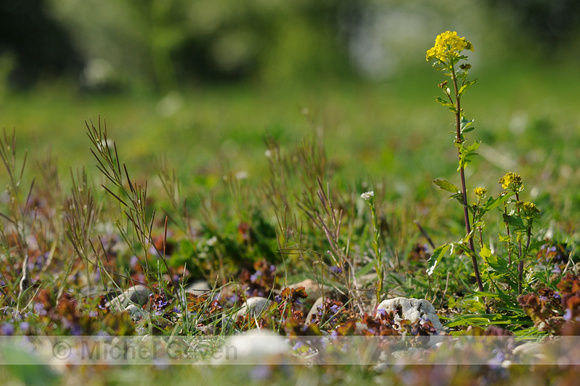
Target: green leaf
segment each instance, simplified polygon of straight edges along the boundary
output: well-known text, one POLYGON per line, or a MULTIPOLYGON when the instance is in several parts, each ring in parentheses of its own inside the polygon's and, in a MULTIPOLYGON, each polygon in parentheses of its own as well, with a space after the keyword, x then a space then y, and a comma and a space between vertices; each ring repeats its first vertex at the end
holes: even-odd
POLYGON ((469 153, 472 152, 478 149, 481 143, 480 141, 476 141, 471 145, 463 148, 469 153))
POLYGON ((532 242, 529 247, 528 250, 528 251, 532 251, 540 248, 544 245, 548 243, 547 242, 546 240, 537 240, 539 241, 532 242))
POLYGON ((473 81, 468 82, 461 87, 458 92, 458 96, 459 96, 463 95, 466 91, 476 83, 477 79, 471 80, 473 81))
POLYGON ((472 126, 470 129, 469 125, 470 126, 473 124, 474 120, 468 120, 464 117, 462 115, 460 125, 460 130, 462 133, 470 131, 474 129, 472 126))
POLYGON ((499 237, 499 241, 502 242, 511 242, 511 237, 506 235, 501 235, 500 233, 499 237))
POLYGON ((455 112, 456 110, 456 106, 452 103, 451 103, 440 97, 436 97, 436 101, 442 105, 443 106, 448 107, 451 111, 455 112))
POLYGON ((509 225, 513 226, 517 229, 526 229, 526 228, 521 218, 515 215, 508 215, 504 213, 503 218, 504 222, 508 224, 509 225))
POLYGON ((494 199, 490 197, 482 209, 486 212, 491 210, 504 203, 515 193, 513 192, 509 192, 506 194, 501 196, 496 199, 494 199))
POLYGON ((491 251, 487 245, 483 245, 479 253, 479 254, 483 259, 486 263, 490 264, 495 263, 497 259, 496 257, 492 255, 491 251))
POLYGON ((461 192, 457 192, 459 193, 454 194, 449 197, 449 199, 454 199, 458 201, 462 206, 463 204, 463 196, 461 192))
POLYGON ((436 179, 432 181, 442 189, 455 194, 459 192, 459 189, 453 184, 445 180, 440 179, 436 179))
POLYGON ((449 244, 445 244, 435 249, 432 254, 428 261, 428 266, 427 273, 430 277, 432 275, 436 267, 442 258, 445 253, 449 250, 450 246, 449 244))

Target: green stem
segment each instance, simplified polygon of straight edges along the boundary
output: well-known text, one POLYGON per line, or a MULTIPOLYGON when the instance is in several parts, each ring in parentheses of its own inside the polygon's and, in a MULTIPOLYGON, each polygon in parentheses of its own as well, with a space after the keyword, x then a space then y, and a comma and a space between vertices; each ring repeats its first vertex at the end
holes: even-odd
MULTIPOLYGON (((451 70, 455 94, 456 100, 455 122, 456 124, 456 143, 461 144, 464 140, 461 133, 461 111, 459 90, 454 65, 451 65, 451 70)), ((460 173, 462 194, 465 226, 467 235, 470 235, 471 229, 467 200, 467 196, 466 187, 464 167, 460 163, 460 173)), ((479 291, 483 292, 484 291, 481 278, 479 271, 476 255, 474 242, 472 236, 469 236, 469 246, 471 250, 471 255, 474 273, 478 285, 479 291)), ((459 157, 461 160, 461 148, 458 148, 459 157)))
MULTIPOLYGON (((518 233, 518 248, 519 252, 518 271, 518 292, 521 296, 522 293, 523 273, 523 261, 524 257, 522 255, 522 244, 520 235, 518 233)), ((517 202, 521 201, 520 200, 519 198, 519 194, 516 192, 515 194, 517 202)), ((518 208, 518 213, 519 214, 521 219, 521 213, 519 207, 518 208)))
POLYGON ((374 202, 369 204, 371 211, 373 227, 374 229, 373 248, 376 256, 375 267, 377 273, 378 279, 377 291, 376 296, 377 306, 380 302, 380 299, 383 288, 384 273, 382 257, 379 245, 380 233, 378 226, 378 224, 374 202))

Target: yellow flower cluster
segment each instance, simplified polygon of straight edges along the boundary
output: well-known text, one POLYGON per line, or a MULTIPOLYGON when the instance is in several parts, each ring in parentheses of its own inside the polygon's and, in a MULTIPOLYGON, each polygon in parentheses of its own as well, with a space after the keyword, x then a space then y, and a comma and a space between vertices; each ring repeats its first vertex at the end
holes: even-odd
POLYGON ((474 189, 474 191, 475 195, 480 199, 484 198, 487 192, 486 188, 478 187, 474 189))
POLYGON ((467 49, 473 51, 473 44, 464 38, 460 38, 457 34, 457 32, 446 31, 436 37, 435 46, 428 50, 426 56, 426 60, 429 61, 435 59, 445 63, 449 62, 452 58, 456 58, 460 56, 460 52, 467 49))
POLYGON ((524 187, 523 183, 522 178, 519 174, 511 172, 508 172, 505 176, 500 179, 499 182, 501 184, 503 189, 507 189, 515 191, 521 191, 524 187))
POLYGON ((520 202, 522 201, 516 203, 517 207, 523 211, 525 216, 528 218, 532 218, 540 214, 541 212, 534 203, 530 202, 520 202))

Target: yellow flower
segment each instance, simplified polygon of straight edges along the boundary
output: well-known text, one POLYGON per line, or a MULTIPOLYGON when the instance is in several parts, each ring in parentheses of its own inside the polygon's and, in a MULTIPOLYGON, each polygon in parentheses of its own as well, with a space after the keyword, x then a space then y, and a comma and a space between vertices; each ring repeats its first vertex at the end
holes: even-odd
POLYGON ((516 203, 516 204, 519 209, 523 211, 524 216, 527 218, 533 218, 539 215, 541 212, 534 203, 530 202, 522 202, 520 201, 516 203))
POLYGON ((473 44, 464 38, 460 38, 457 34, 457 32, 446 31, 436 37, 435 45, 427 51, 426 58, 427 62, 433 59, 436 59, 442 62, 448 62, 452 59, 460 56, 461 51, 465 50, 469 50, 473 51, 473 44))
POLYGON ((478 187, 474 189, 475 196, 476 195, 479 199, 483 199, 485 196, 487 192, 486 188, 478 187))
POLYGON ((507 189, 515 191, 521 191, 524 187, 523 183, 522 178, 519 174, 511 172, 508 172, 505 176, 500 179, 499 182, 501 184, 503 189, 507 189))

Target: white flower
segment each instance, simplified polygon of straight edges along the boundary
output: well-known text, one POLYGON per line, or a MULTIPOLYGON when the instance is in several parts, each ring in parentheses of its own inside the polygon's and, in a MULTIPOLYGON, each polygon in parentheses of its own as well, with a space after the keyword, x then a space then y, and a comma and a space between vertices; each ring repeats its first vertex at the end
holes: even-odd
POLYGON ((361 198, 366 201, 370 201, 374 196, 374 192, 372 191, 368 191, 370 192, 366 192, 361 195, 361 198))
POLYGON ((206 244, 211 247, 215 245, 216 244, 218 240, 216 236, 214 236, 212 237, 206 241, 206 244))
POLYGON ((243 170, 235 173, 235 178, 238 180, 243 180, 248 178, 248 172, 244 170, 243 170))

